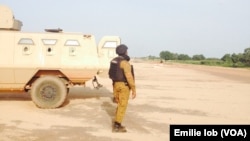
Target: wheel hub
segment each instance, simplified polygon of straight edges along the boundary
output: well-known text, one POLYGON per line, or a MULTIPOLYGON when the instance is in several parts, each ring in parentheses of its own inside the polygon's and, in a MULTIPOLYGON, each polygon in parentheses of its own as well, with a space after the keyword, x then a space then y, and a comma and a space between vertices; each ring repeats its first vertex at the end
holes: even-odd
POLYGON ((53 100, 55 97, 57 92, 55 87, 49 85, 44 87, 43 87, 40 92, 41 97, 45 99, 46 100, 53 100))

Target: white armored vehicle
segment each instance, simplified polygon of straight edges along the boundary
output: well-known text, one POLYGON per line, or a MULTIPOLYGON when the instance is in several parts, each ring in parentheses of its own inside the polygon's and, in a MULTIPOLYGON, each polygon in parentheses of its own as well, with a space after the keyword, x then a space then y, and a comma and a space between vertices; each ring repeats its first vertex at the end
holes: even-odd
POLYGON ((115 47, 120 44, 120 38, 117 36, 104 36, 97 46, 94 35, 85 35, 77 33, 65 33, 60 29, 47 29, 42 33, 33 33, 21 32, 22 22, 15 19, 13 15, 12 10, 5 6, 0 5, 0 92, 9 92, 13 93, 18 92, 30 92, 32 100, 39 108, 56 108, 61 106, 65 100, 70 88, 76 85, 84 85, 86 81, 93 79, 100 70, 108 68, 111 59, 116 56, 115 47))

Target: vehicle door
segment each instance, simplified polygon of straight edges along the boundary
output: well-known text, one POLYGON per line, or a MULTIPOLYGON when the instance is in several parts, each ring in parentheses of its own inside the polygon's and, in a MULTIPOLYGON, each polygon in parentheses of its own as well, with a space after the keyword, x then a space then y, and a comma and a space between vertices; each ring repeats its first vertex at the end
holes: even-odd
POLYGON ((98 45, 98 53, 100 65, 101 68, 108 68, 110 64, 110 62, 113 58, 117 56, 116 51, 115 51, 117 46, 121 44, 121 40, 119 36, 104 36, 100 41, 98 45))
POLYGON ((55 37, 57 34, 53 35, 55 36, 48 36, 48 35, 41 38, 42 43, 41 43, 43 55, 44 57, 44 67, 57 68, 61 67, 60 66, 61 52, 61 46, 59 38, 55 37))

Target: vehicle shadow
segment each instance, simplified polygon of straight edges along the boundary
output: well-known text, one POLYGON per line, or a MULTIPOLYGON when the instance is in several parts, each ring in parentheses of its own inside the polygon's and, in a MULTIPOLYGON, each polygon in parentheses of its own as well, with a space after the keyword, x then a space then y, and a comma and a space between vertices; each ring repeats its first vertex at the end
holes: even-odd
POLYGON ((31 98, 30 94, 26 92, 21 92, 23 93, 0 93, 0 101, 30 101, 31 99, 31 98))
MULTIPOLYGON (((108 98, 112 99, 112 92, 106 88, 104 87, 99 88, 99 89, 88 87, 73 87, 71 88, 70 89, 68 95, 64 103, 59 107, 64 107, 71 103, 70 102, 70 101, 76 99, 87 99, 94 98, 98 99, 102 97, 110 97, 108 98)), ((27 92, 13 93, 15 92, 10 92, 6 93, 0 93, 0 101, 32 101, 30 94, 27 92)))
POLYGON ((104 87, 99 88, 99 89, 88 87, 74 87, 69 90, 68 99, 78 99, 95 98, 104 97, 108 97, 112 96, 112 92, 106 88, 104 87))
POLYGON ((70 89, 68 94, 67 98, 62 106, 63 107, 69 105, 71 100, 78 99, 93 99, 91 98, 100 99, 102 97, 107 97, 111 99, 113 98, 113 95, 111 91, 104 87, 99 88, 99 89, 88 87, 74 87, 70 89))

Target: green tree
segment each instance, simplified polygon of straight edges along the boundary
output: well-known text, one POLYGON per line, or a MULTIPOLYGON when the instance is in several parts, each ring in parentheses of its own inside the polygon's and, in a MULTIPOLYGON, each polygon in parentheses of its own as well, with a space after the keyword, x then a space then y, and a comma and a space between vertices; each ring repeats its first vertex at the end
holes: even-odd
POLYGON ((232 62, 235 64, 239 62, 240 60, 239 55, 238 55, 234 53, 231 55, 232 62))
POLYGON ((250 64, 250 48, 246 48, 244 51, 243 55, 243 59, 245 63, 245 64, 249 66, 250 64))
POLYGON ((184 54, 180 54, 179 56, 178 54, 178 60, 190 60, 191 59, 188 55, 184 54))
POLYGON ((192 59, 195 60, 205 60, 206 58, 201 54, 197 55, 193 55, 192 59))
POLYGON ((239 62, 244 63, 245 63, 243 53, 239 53, 237 56, 239 60, 239 62))
POLYGON ((173 54, 171 52, 167 51, 161 51, 160 54, 160 58, 166 60, 173 60, 173 54))
POLYGON ((226 54, 220 59, 223 60, 223 61, 228 63, 232 62, 232 59, 230 54, 226 54))
POLYGON ((176 53, 172 53, 172 60, 177 60, 178 58, 178 54, 176 53))

